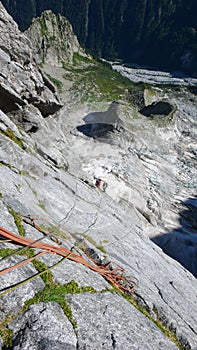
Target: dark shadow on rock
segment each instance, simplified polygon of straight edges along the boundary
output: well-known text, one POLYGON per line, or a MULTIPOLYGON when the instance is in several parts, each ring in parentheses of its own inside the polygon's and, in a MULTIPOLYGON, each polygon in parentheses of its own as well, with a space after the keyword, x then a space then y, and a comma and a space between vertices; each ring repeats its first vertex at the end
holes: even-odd
POLYGON ((145 116, 150 117, 157 115, 161 117, 163 116, 164 117, 169 115, 173 112, 174 108, 169 102, 164 101, 160 101, 158 102, 154 102, 150 105, 143 107, 139 112, 145 116))
POLYGON ((124 125, 122 120, 120 119, 119 114, 119 108, 121 105, 121 103, 117 101, 113 101, 107 110, 103 112, 94 112, 90 113, 83 118, 84 124, 77 126, 77 130, 82 133, 86 136, 94 138, 102 142, 113 143, 114 135, 115 133, 119 133, 120 132, 124 129, 124 125))
POLYGON ((22 105, 21 106, 25 105, 25 103, 22 99, 12 88, 0 86, 0 109, 5 113, 7 113, 18 110, 18 105, 22 105))
POLYGON ((77 130, 80 132, 81 132, 86 136, 96 138, 101 138, 99 137, 107 138, 108 134, 114 131, 115 129, 113 125, 101 123, 94 123, 90 124, 86 124, 77 126, 77 130))
POLYGON ((152 241, 158 245, 168 255, 179 262, 181 264, 197 278, 197 196, 190 198, 181 204, 181 209, 179 213, 179 218, 180 226, 173 231, 163 235, 152 238, 152 241))

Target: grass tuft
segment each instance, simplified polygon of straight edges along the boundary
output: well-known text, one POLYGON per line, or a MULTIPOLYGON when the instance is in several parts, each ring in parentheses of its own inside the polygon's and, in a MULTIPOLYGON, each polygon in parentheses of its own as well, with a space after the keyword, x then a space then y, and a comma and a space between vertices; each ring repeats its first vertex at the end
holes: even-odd
POLYGON ((11 129, 7 128, 4 132, 0 130, 0 133, 3 134, 9 138, 19 146, 20 148, 25 149, 23 144, 22 140, 16 137, 14 133, 11 129))
POLYGON ((25 230, 23 224, 23 222, 21 216, 10 207, 8 207, 8 209, 10 213, 13 217, 18 230, 20 236, 21 235, 23 238, 25 235, 25 230))

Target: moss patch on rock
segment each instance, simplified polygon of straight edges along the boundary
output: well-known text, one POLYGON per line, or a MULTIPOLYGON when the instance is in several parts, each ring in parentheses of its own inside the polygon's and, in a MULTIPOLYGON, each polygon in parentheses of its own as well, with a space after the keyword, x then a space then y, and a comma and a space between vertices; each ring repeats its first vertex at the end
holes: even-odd
POLYGON ((25 149, 23 144, 22 140, 16 137, 14 133, 11 129, 7 128, 4 132, 1 130, 0 131, 1 134, 3 134, 9 138, 20 147, 20 148, 25 149))
POLYGON ((18 230, 20 236, 21 235, 23 238, 25 235, 25 231, 22 220, 21 216, 10 207, 8 207, 8 209, 10 213, 13 217, 18 230))
POLYGON ((30 305, 41 302, 52 302, 50 301, 56 302, 61 306, 65 314, 68 318, 72 324, 75 330, 77 326, 76 320, 73 318, 72 311, 66 300, 66 294, 73 294, 85 292, 89 292, 93 293, 96 292, 93 288, 89 286, 83 287, 78 286, 77 282, 73 281, 63 285, 60 285, 54 282, 52 273, 50 272, 45 264, 37 260, 34 260, 33 264, 37 271, 42 272, 46 270, 46 273, 42 274, 42 278, 45 283, 45 288, 41 291, 36 294, 33 298, 25 302, 23 310, 27 310, 30 305))

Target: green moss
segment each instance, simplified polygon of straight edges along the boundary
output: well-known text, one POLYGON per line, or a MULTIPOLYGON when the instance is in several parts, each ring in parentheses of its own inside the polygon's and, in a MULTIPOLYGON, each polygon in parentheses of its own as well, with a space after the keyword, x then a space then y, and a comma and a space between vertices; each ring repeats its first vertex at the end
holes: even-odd
POLYGON ((62 230, 57 226, 50 224, 49 225, 41 224, 40 227, 41 228, 45 231, 47 232, 45 233, 50 232, 52 234, 53 234, 59 238, 61 238, 65 240, 68 239, 68 234, 67 236, 63 230, 62 230))
POLYGON ((2 337, 4 345, 3 349, 8 349, 12 348, 13 331, 10 329, 6 327, 8 326, 4 325, 4 322, 3 322, 1 323, 0 324, 0 336, 2 337))
POLYGON ((59 91, 60 93, 62 91, 63 83, 59 80, 53 77, 48 74, 47 75, 48 77, 51 81, 57 88, 59 91))
POLYGON ((65 79, 73 81, 72 92, 73 90, 73 95, 76 100, 80 100, 80 102, 94 102, 96 101, 103 102, 103 96, 105 97, 105 101, 112 101, 117 99, 121 99, 122 97, 127 98, 128 93, 128 89, 131 85, 131 81, 128 79, 122 76, 116 71, 112 70, 111 66, 98 62, 94 60, 90 60, 86 58, 80 57, 76 55, 74 59, 75 64, 71 65, 63 63, 62 65, 66 72, 65 79), (80 63, 83 58, 87 63, 82 62, 82 64, 80 63))
POLYGON ((78 53, 73 53, 73 65, 77 65, 77 67, 80 63, 84 63, 89 64, 95 62, 96 62, 96 61, 92 59, 87 56, 83 56, 78 53))
POLYGON ((22 175, 29 175, 29 172, 24 170, 19 170, 19 174, 22 175))
POLYGON ((10 255, 16 251, 15 249, 5 248, 6 249, 1 249, 0 252, 0 257, 3 258, 4 258, 10 255))
POLYGON ((33 248, 27 248, 23 249, 20 253, 20 250, 18 253, 18 249, 5 248, 0 250, 0 257, 3 258, 7 257, 14 254, 14 255, 25 256, 28 258, 30 258, 34 256, 35 252, 33 248))
POLYGON ((46 285, 43 291, 39 292, 31 299, 25 302, 23 309, 27 310, 30 305, 41 302, 57 302, 62 308, 65 314, 73 325, 73 329, 77 327, 77 323, 74 319, 72 313, 72 311, 65 298, 66 294, 66 290, 64 286, 62 286, 55 284, 51 284, 53 285, 46 285))
POLYGON ((87 235, 86 234, 84 238, 97 248, 99 250, 103 253, 106 254, 106 251, 104 247, 102 247, 104 246, 100 244, 98 245, 95 240, 91 237, 87 235))
POLYGON ((0 191, 0 199, 1 197, 2 199, 3 195, 0 191))
POLYGON ((0 130, 0 133, 3 134, 8 137, 20 147, 20 148, 24 149, 24 146, 22 140, 16 137, 13 131, 8 128, 4 131, 4 132, 0 130))
MULTIPOLYGON (((94 289, 91 287, 79 287, 77 283, 73 281, 67 284, 63 285, 59 285, 55 283, 52 280, 49 284, 49 280, 48 277, 44 280, 48 282, 47 283, 43 291, 39 292, 31 299, 25 302, 24 308, 22 309, 26 310, 30 305, 41 302, 57 302, 62 308, 65 314, 68 318, 72 324, 74 329, 76 329, 77 325, 77 321, 73 318, 72 311, 66 300, 66 294, 71 294, 85 292, 94 292, 94 289)), ((42 275, 42 279, 43 277, 45 275, 42 275)))
MULTIPOLYGON (((29 175, 29 172, 23 170, 19 170, 14 166, 8 163, 2 162, 0 162, 0 166, 5 166, 9 168, 10 169, 12 169, 16 172, 18 172, 18 174, 23 175, 29 175)), ((16 187, 20 187, 20 183, 19 185, 15 185, 16 187)))
POLYGON ((77 282, 76 282, 72 280, 72 281, 64 285, 64 287, 66 291, 67 294, 75 294, 89 292, 94 293, 97 291, 94 288, 89 286, 81 287, 78 286, 77 282))
POLYGON ((32 258, 34 256, 35 252, 33 248, 27 247, 29 248, 26 248, 17 254, 19 255, 26 256, 28 258, 32 258))
POLYGON ((48 270, 47 266, 42 262, 38 260, 37 261, 36 259, 32 262, 34 266, 38 272, 41 272, 46 270, 46 273, 42 274, 41 278, 42 278, 45 283, 49 285, 53 283, 53 277, 52 273, 48 270))
POLYGON ((1 160, 0 165, 1 166, 6 166, 10 169, 12 169, 12 166, 8 163, 2 162, 1 160))
POLYGON ((42 18, 40 18, 39 21, 40 26, 42 35, 46 35, 48 31, 45 20, 42 18))
POLYGON ((43 202, 39 201, 39 205, 41 209, 43 209, 46 213, 47 211, 43 202))
POLYGON ((37 192, 34 190, 32 190, 33 193, 36 198, 37 196, 37 192))
POLYGON ((23 237, 25 236, 25 230, 23 224, 23 222, 21 216, 17 213, 10 207, 8 207, 8 209, 10 213, 13 217, 16 225, 18 229, 19 234, 23 237))
POLYGON ((102 252, 102 253, 106 254, 106 252, 105 248, 101 245, 96 245, 96 248, 102 252))
POLYGON ((48 270, 47 266, 42 262, 34 259, 33 264, 35 268, 36 268, 38 272, 42 272, 46 270, 46 273, 42 274, 41 277, 45 283, 45 288, 41 291, 36 294, 33 298, 25 302, 23 310, 27 310, 30 305, 41 302, 49 302, 53 301, 58 303, 62 308, 65 314, 68 318, 72 324, 75 329, 77 324, 72 315, 71 309, 66 300, 66 294, 73 294, 85 292, 89 292, 93 293, 96 292, 93 288, 88 286, 84 287, 79 287, 75 280, 63 285, 60 285, 54 282, 52 273, 48 270))

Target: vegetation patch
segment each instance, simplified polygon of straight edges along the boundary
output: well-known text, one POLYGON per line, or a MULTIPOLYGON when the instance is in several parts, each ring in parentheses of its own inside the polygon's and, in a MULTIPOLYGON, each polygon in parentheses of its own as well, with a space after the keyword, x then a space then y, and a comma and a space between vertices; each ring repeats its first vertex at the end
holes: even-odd
POLYGON ((55 78, 48 74, 47 75, 48 77, 51 81, 57 88, 60 93, 62 91, 63 83, 59 80, 55 78))
POLYGON ((26 256, 28 258, 32 258, 34 256, 35 252, 33 248, 29 247, 28 248, 24 248, 21 252, 18 252, 18 255, 26 256))
POLYGON ((35 304, 41 302, 49 302, 53 301, 58 303, 62 308, 65 314, 68 318, 72 324, 75 330, 77 326, 77 322, 73 319, 72 311, 66 300, 66 294, 73 294, 85 292, 89 292, 93 293, 96 292, 93 288, 88 286, 84 287, 79 287, 77 283, 73 281, 63 285, 60 285, 54 282, 52 273, 50 272, 45 264, 35 259, 33 262, 34 267, 40 272, 46 271, 46 273, 42 274, 42 278, 45 283, 45 288, 41 291, 36 294, 33 298, 25 302, 23 310, 27 310, 30 305, 35 304))
POLYGON ((6 249, 1 249, 0 252, 0 257, 3 258, 7 257, 17 251, 14 249, 8 248, 4 248, 6 249))
POLYGON ((23 224, 23 222, 21 216, 10 207, 8 207, 8 209, 10 213, 13 217, 18 230, 20 236, 21 235, 23 238, 25 235, 25 230, 23 224))
POLYGON ((30 305, 36 304, 42 302, 51 302, 53 301, 58 303, 62 308, 65 314, 68 318, 72 324, 74 329, 76 329, 77 325, 76 319, 75 321, 72 314, 72 311, 65 298, 66 292, 66 290, 64 286, 57 285, 53 284, 54 285, 46 285, 43 291, 39 292, 31 299, 25 302, 23 309, 24 310, 26 311, 30 305))
POLYGON ((41 33, 44 37, 48 32, 48 31, 46 23, 44 19, 42 18, 40 18, 39 21, 40 26, 41 30, 41 33))
POLYGON ((21 139, 17 138, 14 133, 11 129, 7 128, 4 132, 1 130, 0 131, 1 134, 3 134, 9 138, 19 146, 20 148, 25 149, 25 148, 21 139))
POLYGON ((13 331, 11 329, 7 328, 7 321, 5 321, 0 323, 0 335, 2 338, 4 344, 4 348, 7 349, 11 349, 12 347, 13 331))
POLYGON ((96 61, 91 58, 87 56, 83 56, 76 52, 74 52, 73 55, 73 65, 79 66, 79 64, 80 64, 87 63, 85 64, 95 63, 96 61))
POLYGON ((76 100, 80 100, 80 102, 96 102, 94 101, 102 102, 104 97, 106 101, 111 101, 123 98, 121 97, 127 98, 128 93, 128 89, 132 84, 130 80, 122 76, 117 72, 113 70, 109 64, 104 64, 95 60, 91 60, 85 57, 75 55, 74 60, 75 64, 71 65, 63 63, 63 67, 66 71, 64 78, 73 81, 72 91, 76 100))
POLYGON ((0 257, 3 258, 8 257, 12 255, 25 256, 28 258, 32 258, 34 256, 35 252, 33 248, 27 247, 29 248, 22 248, 22 250, 18 249, 5 248, 0 250, 0 257))
POLYGON ((46 212, 47 212, 46 208, 43 202, 39 201, 39 205, 41 209, 42 209, 46 212))
POLYGON ((145 106, 144 93, 145 89, 150 89, 150 87, 148 84, 142 83, 137 83, 135 84, 131 84, 131 85, 128 90, 128 101, 135 107, 139 109, 143 108, 145 106))
POLYGON ((10 169, 14 168, 8 163, 2 162, 1 160, 0 165, 1 166, 6 166, 10 169))
POLYGON ((47 233, 45 234, 51 233, 55 235, 60 238, 64 239, 64 240, 68 239, 68 237, 64 232, 63 230, 62 230, 57 226, 50 224, 49 225, 41 224, 40 227, 42 229, 47 233))
POLYGON ((103 253, 106 254, 106 251, 102 244, 100 244, 98 245, 95 240, 91 237, 87 235, 86 234, 84 238, 97 248, 99 250, 103 253))

